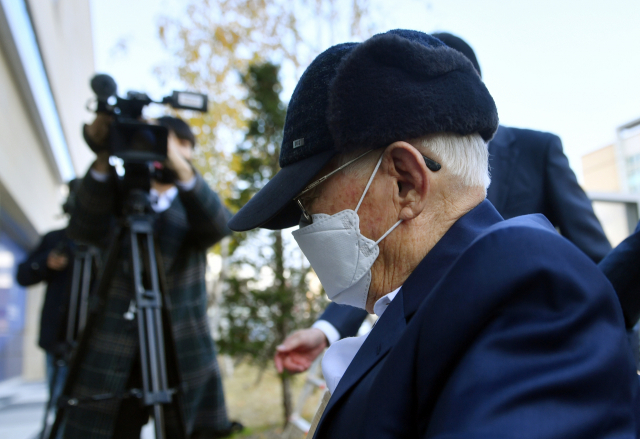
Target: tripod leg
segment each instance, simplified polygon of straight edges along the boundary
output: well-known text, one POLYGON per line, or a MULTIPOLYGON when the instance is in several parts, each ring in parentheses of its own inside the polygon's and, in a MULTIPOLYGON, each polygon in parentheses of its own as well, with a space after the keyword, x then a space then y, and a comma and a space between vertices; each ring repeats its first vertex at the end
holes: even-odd
MULTIPOLYGON (((122 238, 126 230, 122 228, 118 228, 113 235, 105 264, 100 276, 96 290, 96 296, 99 302, 97 308, 90 312, 95 313, 100 312, 107 298, 111 281, 117 267, 122 238)), ((93 318, 86 326, 68 365, 68 373, 63 390, 62 395, 67 396, 71 396, 75 385, 76 380, 79 375, 81 365, 87 350, 91 342, 91 336, 95 325, 91 324, 97 320, 93 318)), ((57 434, 62 424, 67 411, 67 406, 59 404, 56 414, 55 422, 49 432, 48 438, 53 439, 57 438, 57 434)))
MULTIPOLYGON (((76 338, 76 320, 78 308, 78 302, 80 286, 83 272, 83 257, 81 253, 74 255, 72 271, 72 280, 67 320, 66 333, 65 339, 66 343, 66 349, 70 350, 74 343, 76 338)), ((53 405, 55 389, 59 373, 60 366, 58 360, 54 361, 52 380, 50 384, 50 396, 45 411, 43 422, 43 427, 40 438, 45 439, 48 426, 48 416, 53 405)))
POLYGON ((93 267, 94 262, 92 252, 87 251, 84 258, 82 273, 82 278, 80 294, 77 333, 78 338, 85 327, 88 309, 89 294, 90 290, 93 267))
POLYGON ((50 395, 46 405, 44 414, 43 419, 43 423, 42 430, 40 435, 40 439, 45 439, 48 427, 48 417, 52 407, 55 394, 54 395, 58 376, 59 366, 54 358, 53 365, 53 370, 50 381, 49 385, 49 389, 50 395))
POLYGON ((80 288, 83 261, 81 256, 76 255, 73 262, 72 281, 68 314, 67 320, 66 337, 67 346, 71 346, 76 337, 76 321, 78 306, 78 300, 80 288))
POLYGON ((132 222, 131 227, 131 240, 132 262, 134 282, 138 312, 138 322, 143 385, 143 397, 145 405, 153 406, 154 420, 156 439, 164 439, 166 433, 165 426, 164 409, 163 404, 171 403, 171 397, 168 386, 161 311, 162 301, 155 254, 153 232, 150 224, 143 222, 132 222))

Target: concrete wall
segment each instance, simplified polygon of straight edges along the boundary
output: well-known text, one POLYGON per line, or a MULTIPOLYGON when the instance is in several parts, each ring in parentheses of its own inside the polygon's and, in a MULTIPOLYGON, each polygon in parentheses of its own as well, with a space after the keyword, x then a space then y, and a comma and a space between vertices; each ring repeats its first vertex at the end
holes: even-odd
POLYGON ((65 223, 58 217, 61 212, 60 205, 61 197, 59 180, 53 171, 48 157, 43 154, 43 146, 32 122, 31 115, 26 106, 6 58, 0 56, 0 121, 0 140, 2 144, 0 151, 0 180, 5 188, 31 223, 38 233, 42 234, 53 228, 57 228, 65 223))
POLYGON ((25 324, 23 351, 23 359, 22 378, 26 380, 40 380, 44 378, 45 372, 45 356, 44 352, 37 344, 39 333, 40 313, 44 300, 45 292, 45 288, 44 284, 40 284, 27 289, 25 324))
POLYGON ((582 156, 583 176, 583 188, 587 191, 610 192, 618 192, 621 190, 616 155, 615 145, 611 145, 582 156))
POLYGON ((91 120, 92 114, 86 110, 86 103, 94 96, 88 83, 94 72, 93 43, 91 31, 90 2, 86 0, 28 0, 30 10, 48 77, 76 173, 82 176, 95 157, 81 138, 81 121, 87 122, 91 120))
MULTIPOLYGON (((38 114, 34 109, 25 80, 23 67, 8 41, 3 41, 0 50, 0 160, 0 210, 10 214, 19 227, 42 234, 65 225, 67 220, 62 217, 61 202, 64 197, 64 187, 48 144, 39 125, 38 114)), ((62 129, 76 175, 83 176, 94 156, 81 138, 81 123, 91 120, 92 114, 86 110, 86 104, 93 95, 89 86, 89 79, 94 73, 93 47, 89 0, 26 0, 42 60, 62 129)), ((44 379, 44 354, 37 346, 41 306, 44 295, 44 284, 26 289, 25 324, 22 336, 23 344, 22 379, 44 379)), ((30 243, 19 242, 22 246, 34 245, 32 238, 30 243)))

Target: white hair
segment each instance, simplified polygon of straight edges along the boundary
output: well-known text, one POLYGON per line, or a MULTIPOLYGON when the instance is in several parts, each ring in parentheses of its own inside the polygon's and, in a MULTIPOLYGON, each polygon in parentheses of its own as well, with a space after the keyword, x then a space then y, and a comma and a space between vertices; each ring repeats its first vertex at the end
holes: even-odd
POLYGON ((438 133, 424 137, 420 141, 420 151, 426 156, 440 163, 445 170, 452 175, 458 177, 461 185, 468 188, 481 187, 486 191, 491 183, 488 160, 489 156, 487 145, 478 133, 463 136, 451 133, 438 133))
MULTIPOLYGON (((424 137, 418 140, 416 146, 420 153, 442 165, 442 170, 455 177, 461 187, 466 188, 483 188, 485 192, 491 183, 488 160, 488 150, 487 145, 479 134, 461 135, 450 133, 436 133, 424 137)), ((383 151, 378 149, 378 153, 372 152, 346 167, 343 172, 361 177, 368 176, 371 171, 371 162, 375 163, 383 151)), ((363 154, 362 150, 355 152, 338 156, 338 167, 363 154)))

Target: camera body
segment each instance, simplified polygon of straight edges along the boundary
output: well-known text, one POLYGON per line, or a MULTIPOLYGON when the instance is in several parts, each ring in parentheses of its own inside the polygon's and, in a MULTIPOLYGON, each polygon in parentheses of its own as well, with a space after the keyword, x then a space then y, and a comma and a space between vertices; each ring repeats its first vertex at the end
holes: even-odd
POLYGON ((176 109, 185 109, 203 112, 207 111, 208 99, 206 95, 198 93, 174 91, 171 95, 165 97, 160 101, 152 101, 146 93, 128 91, 126 97, 117 96, 117 86, 113 78, 105 74, 97 74, 91 80, 91 86, 97 97, 98 104, 96 111, 106 113, 115 116, 109 130, 108 146, 109 154, 120 158, 126 163, 138 163, 163 162, 167 157, 167 139, 168 133, 166 128, 141 121, 142 111, 144 107, 152 103, 168 105, 176 109))

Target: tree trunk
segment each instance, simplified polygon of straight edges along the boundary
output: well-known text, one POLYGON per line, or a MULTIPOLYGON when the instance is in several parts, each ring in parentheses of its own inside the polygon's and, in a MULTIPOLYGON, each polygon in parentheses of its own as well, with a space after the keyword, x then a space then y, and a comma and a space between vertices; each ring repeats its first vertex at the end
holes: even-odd
POLYGON ((291 389, 291 377, 286 371, 280 375, 281 379, 282 387, 283 400, 284 418, 284 426, 286 426, 293 411, 293 407, 291 389))
MULTIPOLYGON (((288 335, 289 319, 293 303, 292 297, 287 297, 284 285, 285 281, 284 274, 284 249, 281 231, 274 231, 274 241, 273 245, 274 257, 274 266, 275 284, 280 298, 279 302, 280 316, 276 325, 279 340, 283 340, 288 335)), ((284 412, 284 426, 288 424, 289 418, 293 411, 291 388, 291 377, 286 371, 280 375, 282 386, 282 400, 284 412)))
POLYGON ((283 289, 285 281, 284 272, 284 248, 281 229, 274 232, 274 242, 273 246, 274 256, 274 273, 276 285, 277 289, 283 289))

